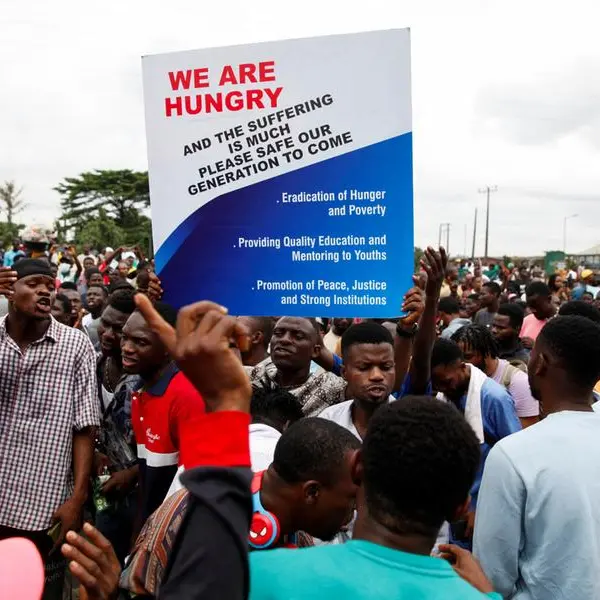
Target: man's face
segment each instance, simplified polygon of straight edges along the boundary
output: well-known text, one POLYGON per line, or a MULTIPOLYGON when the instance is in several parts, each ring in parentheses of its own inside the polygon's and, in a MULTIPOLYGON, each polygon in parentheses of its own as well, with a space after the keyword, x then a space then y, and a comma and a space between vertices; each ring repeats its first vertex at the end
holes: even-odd
POLYGON ((52 305, 52 301, 55 289, 54 282, 51 277, 43 275, 29 275, 18 280, 14 285, 14 291, 11 301, 18 312, 34 319, 42 320, 48 318, 51 313, 52 305))
POLYGON ((594 300, 593 294, 589 293, 584 293, 582 296, 582 301, 587 304, 593 304, 594 300))
POLYGON ((65 313, 65 308, 63 303, 55 297, 52 304, 51 314, 61 324, 69 326, 71 321, 71 314, 65 313))
POLYGON ((480 301, 470 298, 465 299, 465 308, 468 318, 473 318, 474 316, 480 308, 480 301))
POLYGON ((165 348, 156 335, 152 332, 140 312, 134 312, 129 318, 123 329, 121 339, 121 356, 123 369, 126 373, 137 374, 146 377, 154 373, 164 365, 167 353, 165 348))
POLYGON ((121 342, 122 330, 130 315, 117 310, 109 305, 104 310, 101 316, 100 324, 98 328, 98 333, 101 345, 102 354, 105 356, 111 356, 119 358, 121 355, 121 342))
POLYGON ((447 278, 449 282, 457 281, 458 277, 458 268, 454 266, 452 266, 447 268, 447 278))
POLYGON ((381 404, 387 401, 393 389, 395 378, 395 371, 394 350, 391 344, 383 343, 379 344, 353 344, 348 350, 344 358, 343 377, 348 383, 348 396, 359 401, 371 404, 381 404))
POLYGON ((94 261, 92 258, 88 257, 85 257, 83 261, 83 269, 86 270, 90 268, 94 267, 94 261))
POLYGON ((93 273, 90 277, 88 285, 89 287, 94 286, 102 286, 104 282, 102 273, 93 273))
POLYGON ((82 307, 82 302, 80 294, 77 290, 67 289, 61 289, 61 293, 68 297, 71 302, 72 308, 72 315, 76 318, 79 314, 82 307))
POLYGON ((308 367, 312 359, 316 357, 318 349, 317 340, 317 333, 309 320, 295 317, 283 317, 276 324, 271 341, 271 355, 273 362, 278 369, 291 370, 297 370, 308 367))
POLYGON ((344 525, 350 522, 353 516, 356 495, 358 488, 352 477, 352 465, 356 452, 347 452, 344 467, 335 482, 328 486, 315 481, 305 487, 318 489, 318 495, 305 495, 305 501, 302 511, 303 530, 309 534, 324 541, 331 541, 344 525))
POLYGON ((472 364, 481 370, 485 370, 485 362, 483 357, 480 352, 475 351, 471 348, 463 343, 464 342, 459 342, 458 344, 463 354, 465 362, 472 364))
POLYGON ((473 287, 474 291, 479 292, 481 292, 482 288, 482 278, 480 277, 475 277, 473 280, 473 287))
POLYGON ((341 336, 349 328, 351 324, 351 320, 347 318, 332 318, 332 327, 333 331, 336 335, 341 336))
POLYGON ((467 392, 469 384, 469 378, 470 374, 468 368, 463 360, 458 359, 449 365, 439 365, 432 370, 432 385, 435 390, 444 394, 452 400, 457 401, 467 392))
POLYGON ((551 299, 552 298, 538 295, 534 295, 530 296, 527 296, 527 305, 531 312, 537 319, 542 320, 546 319, 552 314, 551 307, 551 299))
POLYGON ((492 305, 494 301, 495 297, 494 295, 488 286, 484 286, 482 289, 480 298, 481 306, 484 307, 488 307, 492 305))
POLYGON ((97 287, 89 287, 87 294, 87 304, 91 312, 98 313, 103 309, 106 299, 105 294, 101 288, 97 287))
POLYGON ((123 261, 122 261, 118 263, 118 265, 117 270, 118 274, 122 279, 126 278, 129 272, 129 267, 127 262, 123 261))
POLYGON ((491 331, 492 335, 498 342, 502 346, 509 344, 515 340, 518 336, 519 332, 514 329, 511 325, 509 316, 496 314, 493 320, 491 331))

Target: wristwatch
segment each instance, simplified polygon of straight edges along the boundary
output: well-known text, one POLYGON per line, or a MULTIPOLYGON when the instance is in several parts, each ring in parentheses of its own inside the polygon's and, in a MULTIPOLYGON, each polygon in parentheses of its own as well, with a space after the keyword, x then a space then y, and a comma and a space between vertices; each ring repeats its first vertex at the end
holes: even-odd
POLYGON ((418 325, 419 324, 415 323, 411 326, 407 327, 403 326, 401 322, 399 322, 396 327, 396 332, 399 337, 408 338, 414 338, 418 330, 418 325))

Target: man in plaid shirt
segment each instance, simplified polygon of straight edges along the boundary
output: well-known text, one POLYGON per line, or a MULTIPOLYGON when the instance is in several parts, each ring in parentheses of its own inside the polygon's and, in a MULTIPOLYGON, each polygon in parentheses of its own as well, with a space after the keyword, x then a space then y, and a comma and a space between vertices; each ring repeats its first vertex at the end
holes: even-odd
POLYGON ((42 555, 46 568, 46 590, 43 598, 61 598, 64 565, 57 550, 69 529, 79 529, 83 504, 86 500, 93 455, 94 429, 100 422, 95 373, 95 354, 90 341, 83 333, 59 323, 50 316, 55 283, 48 262, 42 259, 22 259, 13 268, 0 270, 0 292, 9 298, 9 313, 0 324, 0 539, 19 536, 33 540, 42 555))

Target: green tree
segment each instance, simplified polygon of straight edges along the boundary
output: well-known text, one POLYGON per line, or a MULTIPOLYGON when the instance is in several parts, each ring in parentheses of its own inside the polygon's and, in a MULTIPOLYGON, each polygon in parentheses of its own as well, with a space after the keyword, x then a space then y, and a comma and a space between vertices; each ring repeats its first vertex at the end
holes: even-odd
POLYGON ((25 228, 25 224, 19 224, 4 222, 0 222, 0 242, 3 248, 7 249, 12 248, 13 240, 20 237, 20 231, 25 228))
POLYGON ((14 181, 5 181, 3 185, 0 185, 0 201, 3 205, 0 209, 6 212, 7 223, 9 226, 13 224, 13 217, 24 210, 26 204, 22 198, 21 199, 23 188, 17 188, 17 187, 14 181))
POLYGON ((137 172, 129 170, 96 170, 86 172, 75 178, 66 178, 54 189, 60 194, 62 214, 54 226, 62 239, 68 238, 79 244, 89 243, 99 248, 108 245, 114 247, 122 245, 134 246, 138 245, 150 255, 152 250, 151 243, 151 220, 140 211, 149 205, 148 172, 137 172))
POLYGON ((420 271, 420 261, 424 254, 423 250, 419 247, 414 247, 414 270, 416 274, 420 271))
POLYGON ((76 231, 75 242, 78 244, 88 243, 97 248, 102 248, 108 246, 116 248, 126 243, 126 233, 114 220, 107 216, 106 212, 101 208, 97 217, 87 220, 85 224, 76 231))
POLYGON ((120 227, 125 229, 132 210, 138 211, 149 206, 149 188, 147 172, 138 172, 130 170, 96 170, 82 173, 79 177, 67 178, 53 189, 61 195, 61 206, 62 212, 61 219, 66 227, 80 229, 86 221, 99 216, 101 208, 120 227))

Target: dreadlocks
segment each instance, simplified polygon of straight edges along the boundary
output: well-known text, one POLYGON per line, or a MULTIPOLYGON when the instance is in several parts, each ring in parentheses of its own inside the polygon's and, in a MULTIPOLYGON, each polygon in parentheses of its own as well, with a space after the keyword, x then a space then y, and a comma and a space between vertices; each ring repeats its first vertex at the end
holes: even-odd
POLYGON ((498 347, 496 342, 488 328, 478 325, 468 325, 463 327, 453 334, 451 339, 457 343, 463 345, 465 350, 479 353, 483 359, 488 358, 498 358, 498 347))

